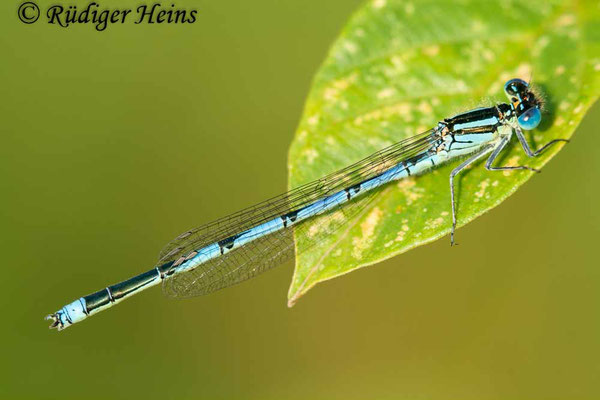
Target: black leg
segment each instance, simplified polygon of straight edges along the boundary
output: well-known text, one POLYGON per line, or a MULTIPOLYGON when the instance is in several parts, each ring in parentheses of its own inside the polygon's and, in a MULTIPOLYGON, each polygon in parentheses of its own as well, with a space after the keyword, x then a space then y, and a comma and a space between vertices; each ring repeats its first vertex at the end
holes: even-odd
MULTIPOLYGON (((454 177, 464 169, 477 160, 492 151, 485 165, 486 169, 493 171, 503 170, 528 170, 536 172, 540 172, 539 170, 526 166, 507 166, 497 167, 491 166, 509 142, 510 138, 506 137, 501 140, 499 144, 494 147, 490 146, 485 148, 480 152, 470 157, 454 169, 450 175, 450 188, 451 194, 452 216, 451 245, 455 245, 454 237, 457 221, 456 205, 454 189, 454 177)), ((532 151, 523 134, 522 130, 517 126, 515 130, 518 139, 527 155, 530 157, 536 157, 548 148, 553 145, 560 142, 570 142, 566 139, 555 139, 546 144, 536 151, 532 151)))
POLYGON ((485 166, 488 170, 492 171, 509 170, 528 170, 540 173, 542 171, 526 166, 506 166, 496 167, 492 166, 493 163, 508 143, 510 139, 508 137, 504 137, 498 145, 494 149, 494 150, 486 162, 485 166))
POLYGON ((456 211, 456 206, 454 188, 454 177, 460 172, 471 164, 477 160, 490 152, 494 148, 491 146, 485 148, 477 154, 473 155, 463 162, 452 171, 450 175, 450 191, 451 195, 452 217, 451 240, 451 245, 454 245, 454 235, 456 227, 457 222, 456 211))
POLYGON ((562 142, 569 143, 569 139, 556 139, 549 142, 544 145, 539 149, 535 151, 532 151, 528 143, 523 134, 522 130, 517 126, 515 129, 516 135, 524 150, 529 157, 536 157, 548 148, 553 145, 557 143, 562 142))

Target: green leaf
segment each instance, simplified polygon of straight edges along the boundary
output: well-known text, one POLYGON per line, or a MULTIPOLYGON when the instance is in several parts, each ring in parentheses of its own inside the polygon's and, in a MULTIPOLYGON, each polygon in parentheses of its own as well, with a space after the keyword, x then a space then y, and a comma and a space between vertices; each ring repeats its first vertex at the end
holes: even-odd
MULTIPOLYGON (((540 0, 492 2, 485 0, 442 1, 372 0, 358 10, 338 38, 314 80, 300 124, 289 152, 290 188, 309 182, 350 164, 386 146, 432 127, 441 119, 472 108, 506 101, 502 88, 506 80, 515 77, 533 80, 545 95, 547 102, 543 123, 527 137, 536 148, 554 138, 569 138, 600 93, 600 4, 596 1, 573 1, 540 0)), ((317 283, 381 261, 448 234, 451 222, 448 176, 456 161, 421 176, 389 184, 366 209, 316 247, 299 255, 288 296, 290 305, 317 283)), ((462 226, 500 203, 534 174, 529 172, 489 172, 479 164, 462 174, 458 184, 458 224, 462 226)), ((556 145, 537 159, 529 159, 514 141, 502 161, 506 165, 526 164, 538 168, 544 166, 564 145, 556 145)))

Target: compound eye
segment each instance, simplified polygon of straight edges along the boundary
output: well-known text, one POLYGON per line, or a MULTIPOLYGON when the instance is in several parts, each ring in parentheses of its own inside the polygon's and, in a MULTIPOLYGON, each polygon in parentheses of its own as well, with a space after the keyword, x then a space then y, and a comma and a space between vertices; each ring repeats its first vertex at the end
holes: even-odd
POLYGON ((522 93, 527 91, 529 87, 528 83, 521 79, 516 78, 510 80, 506 83, 504 87, 505 93, 509 96, 517 96, 522 93))
POLYGON ((518 123, 521 128, 525 130, 530 130, 534 129, 538 126, 541 121, 541 113, 538 107, 532 107, 527 110, 518 117, 518 123))

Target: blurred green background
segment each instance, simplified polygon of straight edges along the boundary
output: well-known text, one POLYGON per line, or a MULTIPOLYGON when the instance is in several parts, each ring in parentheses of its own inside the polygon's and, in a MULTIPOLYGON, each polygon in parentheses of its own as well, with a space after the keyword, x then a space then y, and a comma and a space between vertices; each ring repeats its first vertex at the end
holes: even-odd
MULTIPOLYGON (((597 144, 600 108, 597 104, 587 116, 571 144, 536 177, 501 206, 457 232, 461 245, 452 249, 444 239, 388 261, 316 287, 291 310, 285 304, 293 267, 292 262, 244 284, 208 296, 184 301, 168 300, 156 288, 59 334, 48 331, 42 318, 70 301, 152 267, 163 244, 181 232, 285 191, 287 152, 312 78, 332 41, 360 0, 317 0, 185 1, 175 5, 199 10, 197 23, 190 25, 116 25, 98 33, 89 24, 62 29, 42 22, 24 26, 15 15, 19 2, 10 1, 0 4, 0 139, 0 233, 2 254, 0 398, 294 399, 509 399, 591 399, 600 397, 600 273, 596 248, 600 224, 597 144)), ((101 6, 136 7, 139 1, 103 1, 101 6)), ((51 2, 38 3, 44 10, 51 2)))

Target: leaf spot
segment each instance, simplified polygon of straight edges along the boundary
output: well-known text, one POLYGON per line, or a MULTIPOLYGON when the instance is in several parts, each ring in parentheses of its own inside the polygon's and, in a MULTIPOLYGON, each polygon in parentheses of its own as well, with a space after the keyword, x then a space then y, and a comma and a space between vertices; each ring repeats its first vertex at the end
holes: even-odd
POLYGON ((344 221, 344 215, 342 211, 335 212, 330 218, 325 218, 320 221, 322 223, 315 223, 310 226, 307 232, 307 236, 310 238, 314 238, 317 235, 322 232, 326 232, 333 223, 338 223, 344 221))
POLYGON ((308 164, 313 164, 314 160, 318 157, 319 154, 315 149, 311 148, 307 148, 309 149, 304 150, 303 154, 308 164))
POLYGON ((444 218, 440 217, 433 220, 430 220, 426 221, 425 226, 428 229, 435 229, 442 225, 444 221, 444 218))
POLYGON ((406 232, 404 231, 399 231, 395 240, 396 242, 400 242, 404 240, 405 238, 406 232))
POLYGON ((396 92, 397 91, 393 88, 385 88, 378 93, 377 96, 380 99, 385 99, 393 96, 396 92))
POLYGON ((403 117, 406 122, 412 121, 413 117, 411 113, 412 106, 408 103, 399 103, 394 105, 380 109, 375 110, 355 118, 354 123, 357 125, 361 125, 362 123, 380 119, 385 118, 396 115, 403 117))
POLYGON ((476 199, 473 200, 476 202, 477 202, 486 194, 486 190, 487 188, 490 184, 490 179, 488 178, 480 182, 479 186, 480 190, 475 193, 476 199))
POLYGON ((373 5, 373 6, 375 9, 379 9, 385 7, 386 3, 386 0, 374 0, 373 5))
POLYGON ((360 225, 362 233, 362 237, 354 237, 353 242, 354 248, 352 252, 353 257, 360 259, 364 250, 366 249, 372 244, 375 228, 381 219, 383 212, 379 207, 375 207, 369 214, 363 223, 360 225))
POLYGON ((492 50, 488 49, 484 49, 482 53, 483 57, 486 61, 490 62, 494 61, 496 57, 494 52, 492 50))
POLYGON ((343 46, 348 52, 349 53, 353 54, 357 53, 358 49, 358 47, 355 43, 350 41, 346 41, 343 46))
MULTIPOLYGON (((433 109, 429 103, 424 100, 422 101, 421 101, 418 107, 418 109, 421 113, 425 114, 429 114, 433 112, 433 109)), ((418 131, 421 132, 421 128, 420 126, 418 131)))
POLYGON ((428 56, 434 57, 434 56, 438 55, 440 49, 439 46, 435 45, 433 46, 428 46, 423 48, 423 53, 428 56))
POLYGON ((407 205, 410 205, 417 200, 422 197, 421 191, 424 189, 415 187, 416 181, 412 178, 406 178, 401 180, 400 180, 397 186, 400 190, 403 195, 406 199, 407 205))
POLYGON ((393 56, 390 60, 395 70, 395 72, 399 73, 403 73, 407 71, 407 68, 404 62, 401 57, 397 56, 393 56))
POLYGON ((331 86, 325 89, 323 93, 324 99, 330 101, 337 100, 341 92, 345 90, 357 81, 358 73, 353 73, 353 74, 345 78, 340 79, 332 82, 331 86))
POLYGON ((309 117, 307 121, 309 125, 314 126, 318 124, 319 120, 319 116, 320 115, 316 114, 310 117, 309 117))
POLYGON ((542 36, 537 42, 535 46, 533 47, 532 51, 532 55, 535 57, 539 57, 542 52, 545 48, 550 42, 550 38, 547 36, 542 36))
POLYGON ((559 105, 559 110, 561 111, 565 111, 571 106, 569 102, 565 101, 561 101, 559 105))
POLYGON ((576 21, 576 17, 572 14, 565 14, 561 16, 556 20, 556 26, 560 26, 558 27, 573 25, 576 21))
POLYGON ((528 80, 531 76, 532 74, 532 68, 531 64, 527 63, 523 63, 518 66, 517 70, 517 74, 518 76, 527 77, 528 80))
MULTIPOLYGON (((510 158, 507 163, 506 166, 517 166, 520 164, 518 164, 520 157, 518 156, 514 156, 510 158)), ((506 170, 502 172, 504 176, 510 176, 513 171, 509 170, 506 170)))

